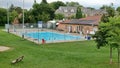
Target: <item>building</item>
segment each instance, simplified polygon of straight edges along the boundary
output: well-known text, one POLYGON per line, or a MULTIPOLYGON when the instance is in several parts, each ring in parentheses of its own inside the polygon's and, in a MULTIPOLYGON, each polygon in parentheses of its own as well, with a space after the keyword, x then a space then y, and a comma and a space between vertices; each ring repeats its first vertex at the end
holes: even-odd
POLYGON ((85 18, 78 19, 66 20, 62 22, 59 22, 59 24, 57 28, 59 30, 60 30, 71 33, 71 32, 74 33, 72 32, 77 33, 79 33, 85 35, 89 34, 93 34, 98 30, 98 26, 102 16, 101 15, 99 16, 89 16, 85 18))
POLYGON ((76 15, 77 7, 64 6, 60 6, 55 12, 55 14, 62 14, 67 18, 71 16, 76 15))
MULTIPOLYGON (((66 17, 64 18, 68 18, 72 16, 76 15, 77 9, 77 7, 64 6, 60 6, 56 11, 55 14, 62 14, 66 17)), ((102 9, 95 10, 97 9, 93 9, 82 7, 81 10, 83 15, 85 15, 85 17, 90 16, 96 16, 106 14, 108 13, 104 10, 102 9)))
POLYGON ((86 18, 88 16, 97 16, 105 14, 107 14, 107 12, 103 9, 97 9, 99 10, 93 9, 82 7, 81 10, 84 16, 85 14, 86 18))

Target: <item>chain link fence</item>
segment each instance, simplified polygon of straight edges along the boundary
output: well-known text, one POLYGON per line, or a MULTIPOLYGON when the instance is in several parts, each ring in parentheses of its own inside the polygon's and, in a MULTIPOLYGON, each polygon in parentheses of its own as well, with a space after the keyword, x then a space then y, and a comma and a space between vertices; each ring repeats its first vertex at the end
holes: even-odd
POLYGON ((61 31, 57 29, 57 27, 55 23, 42 23, 42 25, 40 28, 38 23, 25 23, 24 25, 22 24, 13 24, 15 25, 9 24, 10 25, 6 24, 5 27, 6 31, 10 30, 9 31, 9 32, 24 38, 25 39, 26 39, 39 44, 49 43, 64 42, 75 41, 79 41, 84 39, 85 38, 78 33, 69 33, 65 31, 61 31))

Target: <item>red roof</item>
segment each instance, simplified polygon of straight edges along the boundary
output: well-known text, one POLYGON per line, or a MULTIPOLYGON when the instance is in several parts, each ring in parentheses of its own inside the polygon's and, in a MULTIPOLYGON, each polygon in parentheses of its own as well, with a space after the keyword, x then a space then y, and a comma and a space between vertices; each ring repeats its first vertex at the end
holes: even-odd
POLYGON ((101 15, 97 16, 87 16, 89 17, 78 19, 81 20, 95 20, 94 24, 98 25, 101 20, 102 15, 101 17, 101 15))
POLYGON ((62 21, 57 22, 63 24, 83 24, 83 25, 87 24, 91 25, 89 24, 98 25, 100 24, 98 23, 102 20, 101 19, 102 16, 89 16, 89 17, 78 19, 74 19, 62 21))

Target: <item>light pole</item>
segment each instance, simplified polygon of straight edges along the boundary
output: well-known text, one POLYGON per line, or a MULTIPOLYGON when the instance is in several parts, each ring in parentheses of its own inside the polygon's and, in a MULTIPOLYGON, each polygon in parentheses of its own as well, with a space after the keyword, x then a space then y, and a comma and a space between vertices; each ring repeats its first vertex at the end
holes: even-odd
POLYGON ((22 38, 24 38, 24 32, 25 34, 24 27, 24 0, 23 1, 23 22, 22 20, 23 27, 22 25, 23 29, 22 38))
POLYGON ((7 24, 8 22, 7 26, 8 24, 7 29, 8 34, 9 32, 9 11, 8 2, 7 4, 7 24))

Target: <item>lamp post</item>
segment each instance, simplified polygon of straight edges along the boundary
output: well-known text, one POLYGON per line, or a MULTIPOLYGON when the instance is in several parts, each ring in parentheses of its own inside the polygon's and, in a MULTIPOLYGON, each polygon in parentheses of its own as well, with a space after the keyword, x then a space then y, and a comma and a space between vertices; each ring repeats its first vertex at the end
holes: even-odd
POLYGON ((22 38, 24 38, 24 32, 25 34, 24 27, 24 0, 23 1, 23 18, 22 22, 23 26, 22 25, 23 29, 22 38))

